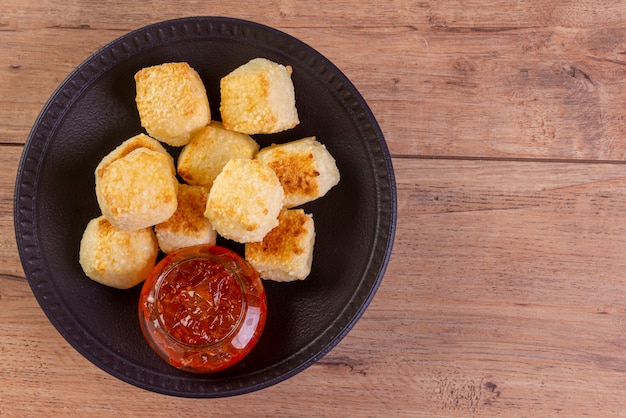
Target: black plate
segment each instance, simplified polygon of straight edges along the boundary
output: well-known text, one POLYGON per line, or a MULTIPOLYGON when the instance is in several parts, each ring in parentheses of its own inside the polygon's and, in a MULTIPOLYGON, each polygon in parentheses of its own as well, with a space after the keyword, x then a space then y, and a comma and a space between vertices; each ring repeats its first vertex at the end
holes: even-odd
MULTIPOLYGON (((394 238, 396 218, 396 192, 392 164, 385 141, 372 112, 351 82, 332 64, 312 48, 284 33, 255 23, 228 18, 196 17, 163 22, 131 32, 101 49, 70 74, 45 105, 30 134, 21 159, 15 189, 15 227, 20 257, 33 293, 51 322, 71 345, 93 363, 114 376, 139 387, 165 394, 188 397, 217 397, 241 394, 273 385, 307 368, 335 346, 357 322, 376 292, 388 262, 394 238), (254 136, 261 146, 316 135, 336 159, 342 181, 324 197, 304 206, 305 212, 313 214, 317 232, 312 273, 305 281, 294 283, 265 282, 268 300, 268 319, 262 338, 248 357, 230 369, 210 375, 188 374, 168 366, 149 348, 140 331, 137 316, 137 303, 140 286, 124 291, 108 288, 86 278, 78 262, 79 243, 87 222, 100 214, 94 191, 94 169, 101 158, 126 139, 142 131, 134 101, 134 75, 140 68, 165 62, 186 61, 197 70, 205 82, 214 119, 219 119, 219 79, 231 70, 257 56, 293 66, 293 78, 301 125, 282 134, 254 136)), ((241 250, 225 241, 221 244, 241 250)))

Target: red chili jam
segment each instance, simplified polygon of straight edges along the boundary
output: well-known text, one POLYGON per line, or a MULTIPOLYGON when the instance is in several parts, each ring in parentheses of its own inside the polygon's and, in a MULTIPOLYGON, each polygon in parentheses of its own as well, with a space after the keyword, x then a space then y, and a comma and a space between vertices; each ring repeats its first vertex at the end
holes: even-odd
POLYGON ((258 341, 264 327, 267 309, 265 291, 257 272, 241 257, 233 251, 217 246, 202 245, 184 249, 168 255, 157 264, 143 285, 139 305, 139 315, 142 332, 150 345, 163 359, 173 366, 186 371, 204 373, 222 370, 236 363, 246 356, 258 341))

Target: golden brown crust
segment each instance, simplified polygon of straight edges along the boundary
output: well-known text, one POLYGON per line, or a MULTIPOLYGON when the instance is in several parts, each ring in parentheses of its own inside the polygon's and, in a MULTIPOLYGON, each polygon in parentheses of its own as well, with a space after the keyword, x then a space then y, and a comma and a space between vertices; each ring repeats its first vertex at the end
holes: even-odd
POLYGON ((289 210, 282 210, 278 218, 279 224, 267 234, 261 242, 246 243, 245 248, 245 258, 260 274, 266 280, 284 281, 303 280, 310 274, 315 233, 312 216, 304 213, 303 209, 291 209, 289 210))
POLYGON ((102 212, 103 216, 117 228, 127 231, 135 230, 155 225, 169 218, 176 211, 178 182, 172 172, 167 156, 162 153, 145 148, 138 148, 123 157, 112 162, 96 172, 96 196, 102 212))
POLYGON ((158 247, 154 233, 150 227, 130 232, 120 230, 107 221, 103 216, 90 220, 81 239, 79 255, 79 260, 85 274, 93 280, 105 285, 122 289, 133 287, 145 279, 155 264, 158 251, 158 247))
POLYGON ((182 150, 178 159, 178 173, 188 184, 199 185, 210 188, 218 175, 229 160, 240 158, 254 158, 260 146, 248 135, 237 132, 226 130, 220 122, 212 121, 211 123, 194 134, 190 142, 182 150))
POLYGON ((270 254, 278 261, 287 261, 294 255, 299 255, 303 254, 305 250, 301 238, 306 235, 307 231, 304 227, 307 219, 301 216, 294 216, 296 212, 287 212, 283 210, 279 218, 279 225, 267 234, 261 243, 258 249, 267 255, 270 254))
POLYGON ((196 186, 180 184, 178 190, 178 207, 172 216, 166 221, 155 226, 155 231, 161 250, 166 253, 170 253, 184 247, 203 244, 215 244, 216 240, 216 234, 210 222, 204 215, 208 193, 208 189, 200 186, 196 186))
POLYGON ((173 146, 181 146, 188 143, 192 133, 206 125, 210 122, 210 108, 204 85, 198 73, 185 62, 174 62, 144 68, 135 74, 136 90, 136 103, 142 125, 150 135, 159 140, 173 146))
POLYGON ((193 235, 199 232, 201 228, 197 221, 202 220, 207 220, 204 216, 204 212, 206 205, 206 201, 208 194, 208 189, 203 187, 180 184, 178 192, 178 207, 174 214, 167 220, 160 224, 156 225, 156 229, 167 228, 173 232, 193 235))
POLYGON ((113 162, 126 156, 136 149, 143 148, 162 153, 167 156, 168 162, 172 169, 172 172, 175 176, 176 172, 173 159, 169 154, 166 149, 162 146, 160 142, 144 134, 138 134, 126 140, 103 158, 96 168, 96 176, 101 176, 104 169, 113 162))
POLYGON ((282 206, 284 192, 276 175, 270 168, 255 160, 247 159, 235 159, 229 161, 216 179, 209 193, 205 214, 219 234, 226 238, 242 243, 261 240, 270 230, 278 224, 277 218, 282 206))
POLYGON ((285 191, 284 207, 291 208, 312 201, 326 194, 328 190, 339 182, 340 176, 335 161, 326 148, 313 137, 309 137, 282 144, 275 144, 260 150, 255 158, 270 167, 277 175, 285 191))
POLYGON ((314 163, 314 157, 312 152, 301 154, 288 153, 283 150, 279 149, 274 153, 274 158, 267 165, 274 170, 281 181, 286 194, 300 194, 314 196, 319 195, 319 187, 316 179, 320 174, 316 169, 314 163))
POLYGON ((291 67, 286 67, 263 58, 256 58, 239 67, 220 80, 221 101, 220 110, 224 127, 228 129, 249 134, 272 133, 280 132, 295 127, 299 122, 295 101, 295 94, 291 76, 291 67))

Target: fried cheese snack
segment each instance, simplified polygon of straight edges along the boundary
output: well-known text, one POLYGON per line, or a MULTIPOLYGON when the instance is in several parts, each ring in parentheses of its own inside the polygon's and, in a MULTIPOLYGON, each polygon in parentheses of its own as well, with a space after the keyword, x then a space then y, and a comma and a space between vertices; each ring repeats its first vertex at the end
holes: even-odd
POLYGON ((221 236, 240 243, 259 241, 273 228, 278 225, 278 216, 282 207, 284 194, 283 189, 275 173, 268 167, 253 159, 235 159, 229 161, 215 180, 208 196, 205 214, 217 232, 221 236))
POLYGON ((314 200, 325 195, 331 188, 338 184, 340 177, 335 161, 324 145, 318 142, 315 137, 309 137, 286 143, 270 146, 259 150, 256 159, 268 166, 277 174, 285 193, 284 208, 291 208, 314 200))
POLYGON ((261 242, 245 243, 245 258, 259 273, 263 279, 284 282, 299 280, 303 280, 310 275, 315 237, 314 221, 310 214, 305 214, 302 209, 282 210, 278 218, 279 224, 268 233, 261 242))
POLYGON ((126 140, 103 158, 97 167, 96 172, 99 173, 107 166, 114 161, 127 155, 136 149, 141 148, 145 148, 162 153, 167 156, 168 162, 174 175, 176 174, 176 169, 173 158, 170 155, 160 142, 143 133, 134 136, 126 140))
POLYGON ((177 197, 178 207, 172 216, 164 222, 157 224, 154 228, 160 249, 164 252, 168 254, 182 248, 203 244, 208 244, 215 245, 216 241, 216 233, 208 219, 204 215, 208 193, 208 189, 201 186, 195 186, 184 184, 179 184, 177 197))
POLYGON ((90 221, 83 234, 80 245, 79 260, 82 269, 89 278, 104 285, 121 289, 128 289, 142 282, 148 275, 155 264, 158 251, 158 246, 153 230, 148 228, 128 232, 119 230, 103 217, 101 216, 90 221))
POLYGON ((174 174, 167 154, 146 148, 137 148, 126 155, 96 169, 96 176, 95 187, 97 200, 104 217, 117 228, 126 231, 131 231, 149 227, 166 220, 173 214, 177 207, 177 196, 178 182, 174 174))
POLYGON ((194 134, 190 142, 183 147, 177 161, 178 174, 189 184, 202 186, 210 188, 218 175, 229 160, 240 158, 253 158, 259 150, 259 145, 249 135, 224 129, 222 123, 213 120, 211 123, 194 134))
POLYGON ((256 58, 237 68, 220 80, 221 103, 220 108, 223 125, 227 129, 249 134, 263 134, 276 133, 295 127, 299 122, 295 101, 295 95, 293 83, 291 77, 291 67, 287 67, 264 58, 256 58))
POLYGON ((136 104, 142 125, 150 135, 160 141, 173 146, 181 146, 188 143, 192 133, 208 124, 211 118, 210 107, 205 87, 197 72, 185 62, 172 62, 144 68, 137 72, 134 77, 136 84, 136 104))

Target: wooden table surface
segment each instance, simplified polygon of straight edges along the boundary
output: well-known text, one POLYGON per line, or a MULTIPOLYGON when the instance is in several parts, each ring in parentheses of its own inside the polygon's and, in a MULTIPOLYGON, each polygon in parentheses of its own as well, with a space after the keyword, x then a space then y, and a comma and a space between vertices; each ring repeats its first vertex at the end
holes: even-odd
POLYGON ((167 1, 3 0, 0 10, 0 252, 0 416, 555 416, 626 416, 626 1, 460 0, 426 1, 407 0, 311 1, 280 0, 223 2, 167 1), (284 382, 251 394, 221 399, 184 399, 148 392, 118 380, 87 361, 67 343, 46 318, 31 291, 20 264, 13 225, 13 194, 17 166, 29 131, 47 99, 72 69, 104 45, 129 31, 161 20, 194 15, 230 16, 267 24, 297 37, 325 55, 353 81, 377 117, 392 155, 398 190, 398 220, 395 244, 387 273, 367 312, 343 341, 316 364, 284 382))

